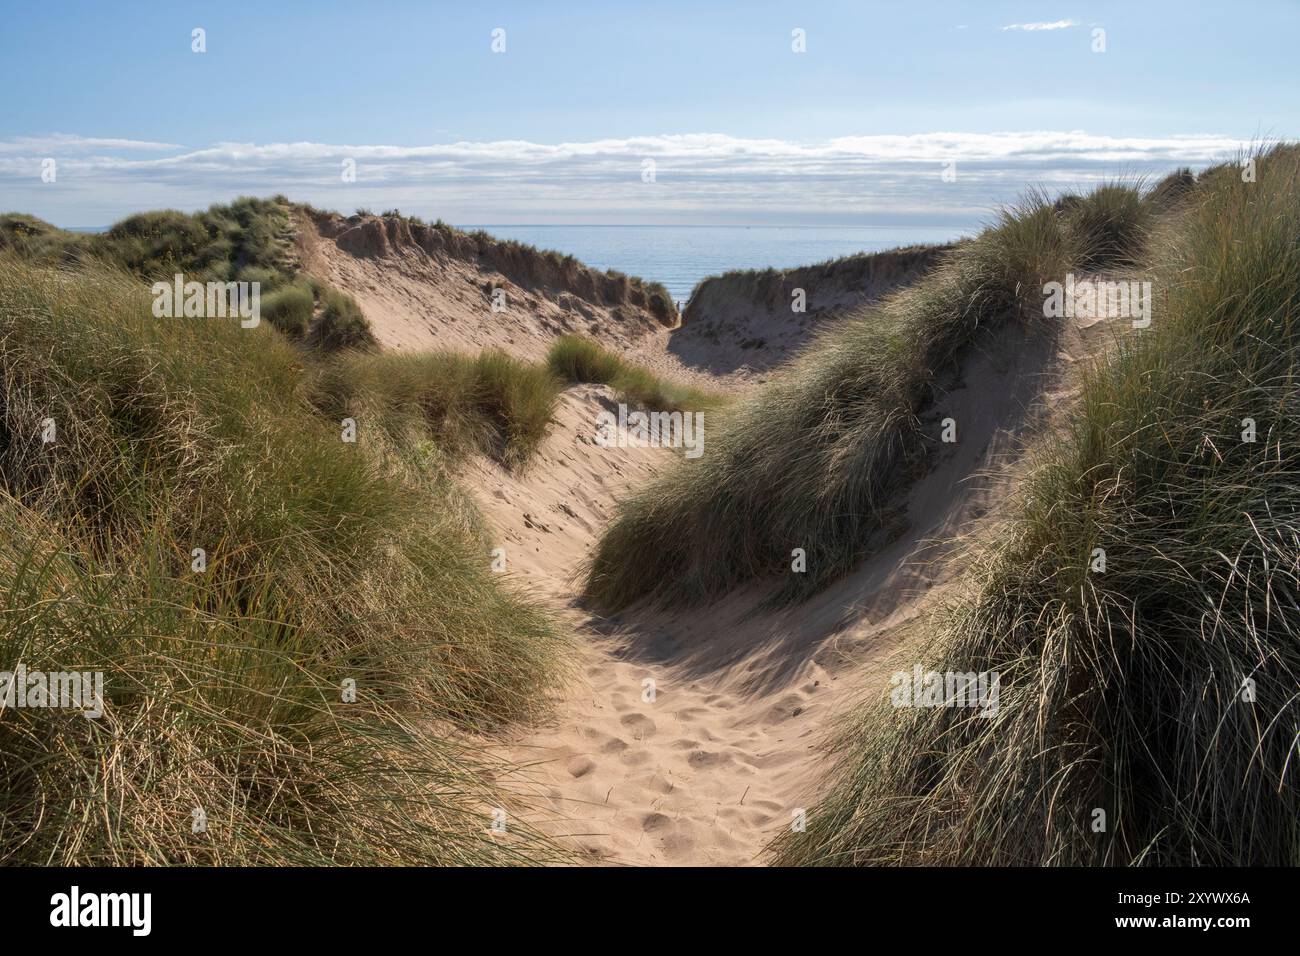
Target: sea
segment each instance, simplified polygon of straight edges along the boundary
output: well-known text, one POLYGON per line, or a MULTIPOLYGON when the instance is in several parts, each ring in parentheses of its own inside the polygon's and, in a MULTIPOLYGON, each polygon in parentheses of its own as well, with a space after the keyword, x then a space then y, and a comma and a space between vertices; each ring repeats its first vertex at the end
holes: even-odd
POLYGON ((586 264, 599 270, 613 269, 664 285, 676 301, 684 305, 695 285, 703 278, 733 270, 797 267, 862 252, 874 252, 911 244, 948 242, 970 232, 958 227, 730 226, 584 225, 528 225, 457 224, 461 229, 482 229, 498 238, 511 239, 574 256, 586 264))

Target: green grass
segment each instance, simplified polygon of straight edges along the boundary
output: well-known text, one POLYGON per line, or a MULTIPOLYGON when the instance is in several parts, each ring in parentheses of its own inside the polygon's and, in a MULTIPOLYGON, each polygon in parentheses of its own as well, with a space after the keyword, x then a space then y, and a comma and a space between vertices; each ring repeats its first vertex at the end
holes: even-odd
POLYGON ((562 854, 512 819, 509 837, 490 835, 490 808, 504 801, 488 780, 495 768, 462 735, 534 716, 542 709, 543 689, 562 673, 564 639, 546 616, 508 591, 489 570, 489 542, 477 534, 475 512, 449 479, 435 441, 404 441, 362 415, 355 444, 341 441, 339 424, 310 405, 319 369, 268 325, 243 330, 235 320, 157 321, 151 314, 147 285, 117 271, 56 271, 8 254, 0 262, 0 667, 105 672, 107 706, 99 721, 63 710, 7 708, 0 716, 0 860, 13 864, 428 864, 537 862, 562 854), (207 815, 207 833, 190 832, 195 807, 207 815), (206 571, 191 570, 194 548, 206 550, 206 571), (357 702, 343 703, 341 686, 355 679, 357 702), (41 441, 48 418, 58 427, 55 443, 41 441))
POLYGON ((305 284, 294 283, 271 293, 261 300, 261 316, 289 338, 296 341, 304 338, 313 319, 315 310, 315 301, 311 287, 305 284))
POLYGON ((308 343, 326 352, 336 352, 348 349, 370 350, 378 346, 373 333, 359 306, 351 296, 332 289, 323 291, 320 302, 320 313, 315 322, 308 331, 308 343))
POLYGON ((561 384, 542 366, 522 362, 501 352, 488 351, 473 357, 453 352, 350 354, 322 367, 313 385, 313 401, 332 421, 348 417, 377 423, 393 439, 405 444, 434 441, 445 456, 457 457, 476 450, 491 456, 509 467, 523 468, 541 443, 553 419, 561 384))
POLYGON ((350 352, 319 365, 308 389, 312 403, 332 422, 348 417, 373 423, 393 441, 405 446, 433 444, 445 461, 454 461, 469 453, 482 453, 515 470, 525 470, 553 423, 559 394, 567 381, 611 384, 628 403, 655 410, 699 410, 718 407, 717 397, 662 380, 586 339, 565 336, 552 347, 545 364, 522 361, 494 349, 473 356, 454 352, 417 353, 350 352))
POLYGON ((566 335, 557 340, 548 352, 547 365, 553 374, 566 382, 610 385, 618 394, 621 400, 629 405, 659 411, 704 411, 719 408, 722 403, 721 396, 705 390, 672 382, 656 375, 647 369, 625 360, 593 340, 575 335, 566 335))
POLYGON ((1157 212, 1165 212, 1175 207, 1185 198, 1192 194, 1198 180, 1188 167, 1184 167, 1169 174, 1158 182, 1147 194, 1145 199, 1157 212))
POLYGON ((1284 146, 1259 156, 1257 183, 1243 183, 1234 165, 1203 178, 1144 257, 1159 305, 1150 329, 1125 339, 1116 354, 1086 377, 1078 406, 1060 431, 1042 444, 1010 524, 978 562, 970 596, 952 609, 917 653, 927 669, 1000 673, 1001 703, 995 718, 980 718, 969 710, 866 707, 840 737, 837 785, 809 817, 809 830, 776 841, 777 861, 790 864, 1300 865, 1300 752, 1300 620, 1300 456, 1300 150, 1284 146), (1095 547, 1106 550, 1104 573, 1089 567, 1095 547), (1243 419, 1256 422, 1256 441, 1245 441, 1243 419), (1094 830, 1097 809, 1106 813, 1105 830, 1094 830))
POLYGON ((1110 183, 1098 187, 1083 200, 1073 204, 1067 209, 1065 227, 1071 235, 1079 267, 1091 271, 1130 266, 1134 263, 1134 256, 1142 250, 1145 237, 1153 227, 1155 211, 1144 199, 1139 189, 1120 183, 1110 183))
POLYGON ((710 288, 721 290, 722 295, 752 297, 771 288, 774 282, 784 279, 794 283, 826 277, 844 277, 845 281, 869 282, 879 277, 887 279, 928 268, 928 263, 952 248, 955 243, 901 246, 876 252, 860 252, 839 256, 793 268, 736 269, 705 277, 696 282, 687 298, 690 303, 710 288))
POLYGON ((189 281, 260 282, 267 319, 287 335, 327 351, 374 347, 374 335, 358 304, 349 295, 299 275, 295 249, 294 208, 283 196, 266 199, 245 197, 192 214, 166 210, 136 214, 117 223, 103 234, 83 234, 62 230, 33 217, 16 213, 0 215, 0 248, 39 264, 66 266, 107 266, 126 270, 148 281, 169 280, 179 272, 189 281))
POLYGON ((586 587, 588 596, 604 607, 618 609, 645 597, 663 603, 687 604, 709 600, 745 582, 785 574, 772 601, 783 602, 804 598, 846 573, 883 541, 897 492, 923 471, 934 444, 919 422, 940 378, 953 368, 960 353, 991 326, 1003 322, 1041 320, 1043 281, 1060 278, 1082 261, 1114 257, 1108 242, 1117 234, 1138 242, 1136 223, 1102 229, 1095 224, 1108 212, 1145 217, 1137 202, 1122 201, 1109 189, 1060 212, 1041 195, 1033 194, 975 239, 956 246, 924 280, 864 309, 818 339, 772 383, 734 409, 709 436, 710 452, 696 461, 682 461, 625 503, 594 554, 586 587), (806 551, 807 573, 787 574, 795 547, 806 551))

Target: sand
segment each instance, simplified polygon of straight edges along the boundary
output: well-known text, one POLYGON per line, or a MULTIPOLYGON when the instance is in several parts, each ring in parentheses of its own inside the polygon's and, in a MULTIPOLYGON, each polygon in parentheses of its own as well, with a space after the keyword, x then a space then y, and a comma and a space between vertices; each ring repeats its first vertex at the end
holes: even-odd
MULTIPOLYGON (((795 608, 778 614, 757 610, 775 582, 755 583, 703 608, 669 613, 636 606, 610 619, 596 615, 579 601, 583 565, 621 499, 670 463, 673 450, 600 447, 594 441, 596 414, 616 404, 607 386, 578 386, 563 393, 551 432, 524 474, 510 473, 488 459, 475 460, 464 480, 506 556, 506 576, 517 588, 552 607, 574 634, 577 668, 570 683, 555 692, 550 719, 482 744, 515 768, 499 781, 520 796, 516 813, 597 863, 611 865, 743 865, 760 863, 771 838, 814 808, 828 781, 827 739, 838 717, 864 699, 885 693, 893 670, 911 670, 935 613, 958 591, 975 548, 1001 520, 1032 437, 1072 398, 1076 368, 1110 339, 1105 323, 1049 329, 1045 322, 1031 332, 1007 329, 973 352, 926 419, 935 425, 949 413, 960 421, 960 437, 900 502, 906 530, 848 576, 795 608)), ((313 268, 358 298, 386 348, 500 348, 535 359, 575 320, 535 301, 518 315, 486 319, 473 292, 481 278, 413 255, 398 262, 353 257, 323 241, 312 253, 313 268)), ((789 330, 768 337, 760 369, 738 364, 734 336, 694 338, 674 355, 671 330, 621 329, 601 320, 585 331, 658 370, 735 391, 751 387, 805 343, 789 330)))
POLYGON ((671 352, 668 345, 675 330, 543 285, 522 286, 484 264, 444 255, 431 255, 417 245, 394 245, 381 255, 357 255, 302 221, 298 231, 298 254, 303 271, 351 294, 359 303, 381 347, 391 351, 453 350, 472 353, 497 348, 521 359, 540 360, 558 337, 572 333, 589 337, 664 376, 710 388, 717 379, 705 369, 692 367, 671 352), (504 292, 503 311, 493 311, 486 291, 489 287, 504 292))
POLYGON ((668 462, 669 450, 600 448, 590 441, 596 411, 614 401, 607 388, 585 386, 568 391, 537 463, 524 477, 509 475, 488 461, 479 462, 470 483, 490 523, 515 559, 507 572, 530 591, 555 605, 578 634, 579 672, 544 726, 520 731, 497 750, 523 769, 504 782, 529 798, 531 823, 579 846, 592 862, 640 865, 740 865, 761 863, 766 842, 814 806, 827 781, 826 736, 837 716, 863 698, 886 691, 889 673, 916 663, 909 637, 922 637, 929 615, 953 595, 971 548, 997 520, 1023 462, 1024 446, 1071 394, 1072 366, 1095 349, 1096 336, 1027 334, 1009 329, 971 356, 932 416, 958 415, 962 438, 934 470, 912 488, 906 502, 909 529, 849 576, 788 613, 755 613, 770 587, 747 587, 704 609, 671 613, 635 607, 609 620, 594 616, 577 602, 581 566, 618 499, 668 462))

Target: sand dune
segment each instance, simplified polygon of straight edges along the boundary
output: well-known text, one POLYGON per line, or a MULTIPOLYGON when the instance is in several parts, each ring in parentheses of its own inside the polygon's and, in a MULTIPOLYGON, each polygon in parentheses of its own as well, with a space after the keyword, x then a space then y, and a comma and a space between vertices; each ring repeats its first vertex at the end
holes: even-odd
POLYGON ((481 248, 471 236, 457 232, 437 242, 416 241, 409 223, 395 217, 341 217, 325 214, 300 218, 297 231, 299 260, 305 272, 350 293, 361 307, 381 347, 396 351, 427 351, 441 348, 472 353, 495 347, 523 359, 541 359, 556 338, 572 333, 590 337, 659 373, 702 386, 714 383, 712 375, 689 367, 667 349, 677 318, 659 316, 617 288, 598 289, 605 276, 577 263, 564 270, 535 252, 499 251, 491 244, 481 248), (493 311, 493 292, 502 292, 500 311, 493 311))
MULTIPOLYGON (((759 864, 770 839, 815 804, 826 777, 822 744, 840 712, 885 688, 891 670, 911 666, 904 649, 953 589, 968 547, 988 531, 1011 489, 1027 442, 1073 390, 1071 369, 1109 340, 1105 323, 1006 327, 971 352, 927 414, 937 434, 940 419, 961 413, 962 439, 933 456, 933 467, 899 500, 899 526, 856 571, 790 611, 762 611, 771 585, 745 586, 710 606, 670 612, 635 606, 610 619, 597 616, 579 602, 584 564, 620 499, 668 464, 672 450, 599 447, 595 441, 596 414, 618 404, 611 388, 583 384, 564 392, 551 433, 523 475, 478 458, 465 478, 507 560, 507 574, 520 588, 551 606, 578 636, 577 670, 546 723, 488 743, 516 769, 501 783, 520 794, 529 821, 604 864, 759 864)), ((757 385, 844 310, 913 280, 937 258, 933 250, 875 256, 796 272, 727 276, 697 290, 682 326, 668 327, 644 310, 602 305, 543 282, 516 281, 480 257, 447 254, 394 234, 394 222, 376 217, 307 229, 301 243, 305 268, 354 295, 386 349, 503 349, 522 358, 540 359, 557 336, 578 331, 662 374, 732 392, 757 385), (789 284, 806 282, 815 292, 808 315, 783 315, 789 284), (511 308, 495 314, 486 305, 485 288, 505 288, 511 308)))
POLYGON ((729 384, 762 380, 774 369, 785 363, 813 334, 824 330, 838 319, 902 286, 908 285, 934 267, 951 245, 913 247, 851 256, 825 263, 787 270, 740 271, 705 279, 694 291, 683 312, 681 324, 670 336, 668 351, 689 368, 706 371, 729 384), (793 309, 798 295, 802 311, 793 309))
POLYGON ((505 783, 529 796, 536 824, 579 845, 592 860, 617 864, 738 865, 760 863, 766 842, 816 801, 825 775, 821 744, 836 715, 862 696, 882 690, 907 637, 948 594, 968 543, 998 517, 1027 441, 1071 389, 1071 368, 1107 340, 1104 326, 1088 329, 1004 330, 971 356, 932 412, 936 419, 961 408, 964 436, 943 462, 911 489, 906 501, 907 529, 851 575, 793 610, 763 614, 756 609, 770 589, 755 585, 708 607, 671 613, 635 607, 609 620, 594 616, 576 601, 582 563, 618 498, 666 463, 672 452, 655 449, 606 449, 591 441, 595 413, 614 400, 608 389, 583 385, 566 393, 557 421, 534 467, 522 478, 481 460, 470 483, 482 509, 512 558, 509 573, 558 608, 580 635, 579 672, 547 725, 517 734, 501 751, 522 769, 505 783))
POLYGON ((703 387, 740 391, 763 381, 821 330, 841 316, 919 278, 936 263, 947 246, 920 247, 867 254, 794 270, 736 273, 708 279, 696 290, 682 317, 664 318, 637 301, 620 302, 621 291, 596 288, 603 276, 578 264, 562 270, 543 254, 513 250, 457 232, 422 240, 399 217, 316 215, 298 220, 298 254, 305 272, 348 292, 358 301, 381 347, 397 351, 501 349, 522 359, 540 359, 556 338, 570 333, 587 336, 661 375, 703 387), (807 296, 805 312, 790 311, 790 291, 802 288, 807 296), (490 294, 499 289, 504 295, 504 309, 492 311, 490 294))

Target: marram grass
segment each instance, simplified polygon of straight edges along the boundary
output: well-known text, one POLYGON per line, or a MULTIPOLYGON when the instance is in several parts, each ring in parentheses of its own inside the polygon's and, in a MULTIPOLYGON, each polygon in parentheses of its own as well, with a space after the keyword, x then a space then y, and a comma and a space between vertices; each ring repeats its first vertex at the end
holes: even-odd
POLYGON ((546 616, 506 590, 489 571, 489 543, 475 536, 474 516, 441 467, 444 457, 433 440, 400 441, 384 423, 362 415, 354 444, 309 402, 317 371, 270 325, 247 331, 231 320, 154 320, 146 285, 119 272, 58 272, 9 257, 0 262, 0 667, 104 672, 106 711, 97 721, 67 710, 7 708, 0 715, 0 860, 13 864, 467 864, 540 862, 564 858, 563 852, 513 820, 506 836, 491 834, 491 807, 513 805, 488 783, 494 768, 467 735, 535 714, 561 670, 563 639, 546 616), (193 833, 196 809, 207 826, 193 833))
POLYGON ((547 354, 547 366, 556 377, 567 382, 611 385, 621 401, 635 407, 657 411, 706 411, 720 408, 723 403, 721 396, 703 389, 671 381, 655 374, 648 369, 627 360, 591 339, 575 335, 565 335, 556 340, 547 354))
POLYGON ((1300 611, 1300 207, 1300 151, 1280 146, 1256 156, 1256 180, 1246 183, 1235 163, 1206 173, 1144 256, 1160 303, 1150 328, 1126 339, 1115 355, 1086 377, 1081 400, 1064 426, 1042 444, 1009 526, 976 559, 971 591, 914 651, 929 669, 1000 674, 1001 703, 991 719, 973 710, 895 708, 883 700, 854 715, 838 738, 836 783, 829 796, 809 812, 807 832, 783 834, 774 845, 776 861, 788 864, 1176 865, 1300 865, 1300 611))
POLYGON ((1064 211, 1034 192, 979 236, 952 249, 930 275, 820 335, 778 378, 730 411, 708 434, 709 452, 698 460, 680 462, 623 504, 594 554, 586 584, 586 594, 600 606, 617 609, 643 599, 671 605, 704 602, 748 581, 784 577, 774 601, 799 601, 849 571, 882 542, 896 494, 923 469, 932 447, 922 432, 920 416, 934 395, 937 382, 954 367, 959 355, 995 323, 1042 320, 1042 285, 1087 262, 1113 261, 1116 241, 1140 242, 1150 215, 1133 191, 1111 185, 1064 211), (794 548, 805 549, 807 573, 787 574, 794 548), (1124 223, 1103 229, 1107 215, 1126 217, 1124 223))

